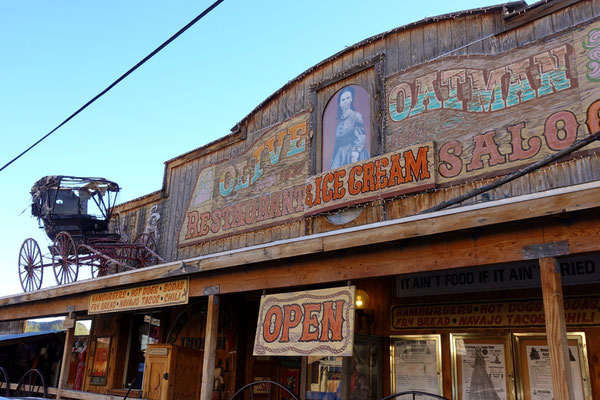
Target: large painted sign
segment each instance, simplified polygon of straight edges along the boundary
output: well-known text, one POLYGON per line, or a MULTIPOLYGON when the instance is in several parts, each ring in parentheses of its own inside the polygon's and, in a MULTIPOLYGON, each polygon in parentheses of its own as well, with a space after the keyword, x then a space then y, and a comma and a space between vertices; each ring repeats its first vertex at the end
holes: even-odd
MULTIPOLYGON (((598 62, 591 59, 589 32, 596 32, 593 26, 585 31, 574 31, 553 39, 493 56, 449 57, 396 74, 386 81, 387 116, 386 148, 400 148, 431 140, 436 141, 437 163, 435 168, 439 185, 494 175, 535 162, 550 154, 563 149, 598 129, 598 106, 592 103, 600 97, 599 87, 590 75, 599 75, 597 66, 590 71, 587 66, 598 62)), ((599 40, 597 32, 590 40, 597 46, 599 40)))
POLYGON ((306 214, 313 214, 350 205, 398 195, 404 193, 428 189, 434 187, 435 183, 434 142, 430 142, 389 153, 314 176, 307 181, 305 203, 306 214))
POLYGON ((175 281, 167 282, 106 292, 89 294, 88 314, 99 314, 120 311, 142 309, 169 306, 180 304, 187 304, 189 297, 189 281, 186 279, 175 281))
MULTIPOLYGON (((532 260, 515 263, 499 264, 490 266, 463 268, 438 271, 433 272, 429 271, 397 276, 397 297, 426 296, 434 292, 438 294, 450 294, 524 288, 541 288, 541 278, 538 260, 532 260)), ((558 261, 562 284, 566 286, 571 285, 590 283, 600 283, 600 255, 595 255, 572 256, 561 258, 558 261)))
POLYGON ((353 343, 354 313, 354 301, 355 287, 345 287, 262 296, 259 313, 254 349, 254 355, 305 356, 352 356, 353 343))
MULTIPOLYGON (((267 130, 251 143, 245 152, 200 170, 179 232, 179 246, 185 246, 285 223, 312 215, 371 201, 495 176, 524 167, 570 146, 577 141, 600 129, 600 22, 494 56, 445 57, 392 75, 385 82, 385 129, 381 154, 373 154, 377 147, 369 127, 373 118, 368 91, 358 84, 345 85, 331 95, 323 112, 323 137, 312 141, 323 145, 309 149, 310 114, 306 112, 267 130), (311 162, 321 165, 321 172, 312 176, 308 174, 311 162), (321 151, 309 157, 309 151, 321 151)), ((579 151, 598 151, 600 144, 596 142, 579 151)))
MULTIPOLYGON (((474 328, 497 327, 522 327, 545 326, 545 314, 542 300, 520 300, 504 302, 450 304, 404 306, 393 306, 391 311, 392 319, 392 330, 440 328, 474 328)), ((591 326, 600 324, 600 297, 592 297, 588 298, 564 298, 565 321, 568 326, 591 326)))
POLYGON ((179 246, 197 243, 278 224, 302 217, 303 211, 304 185, 308 172, 307 129, 307 115, 303 115, 275 127, 264 133, 243 153, 223 162, 211 165, 200 171, 179 235, 179 246))

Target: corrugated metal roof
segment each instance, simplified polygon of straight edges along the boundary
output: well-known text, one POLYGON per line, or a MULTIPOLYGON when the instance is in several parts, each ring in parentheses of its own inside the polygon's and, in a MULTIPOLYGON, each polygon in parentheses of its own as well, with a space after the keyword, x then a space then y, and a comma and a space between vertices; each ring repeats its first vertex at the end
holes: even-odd
POLYGON ((46 335, 63 333, 66 332, 62 330, 60 331, 35 331, 16 334, 12 334, 0 335, 0 342, 4 342, 7 341, 33 337, 46 335))

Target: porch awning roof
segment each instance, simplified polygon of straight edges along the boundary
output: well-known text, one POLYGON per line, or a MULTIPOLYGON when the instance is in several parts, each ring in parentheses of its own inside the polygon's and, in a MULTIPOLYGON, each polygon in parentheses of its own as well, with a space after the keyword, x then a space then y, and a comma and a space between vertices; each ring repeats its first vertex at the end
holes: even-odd
POLYGON ((34 331, 15 334, 10 334, 0 335, 0 344, 6 344, 6 342, 14 340, 22 340, 26 338, 32 338, 47 335, 58 334, 66 332, 61 330, 59 331, 34 331))

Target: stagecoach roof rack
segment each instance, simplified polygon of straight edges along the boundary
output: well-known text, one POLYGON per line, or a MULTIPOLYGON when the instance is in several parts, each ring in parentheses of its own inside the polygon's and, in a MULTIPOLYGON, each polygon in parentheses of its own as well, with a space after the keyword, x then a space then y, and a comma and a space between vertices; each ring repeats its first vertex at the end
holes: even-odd
POLYGON ((120 188, 117 183, 100 177, 81 177, 57 175, 53 175, 49 176, 46 176, 38 180, 33 186, 31 191, 32 195, 39 191, 54 190, 61 188, 70 189, 87 189, 90 191, 99 191, 104 192, 109 191, 114 192, 118 192, 120 188))
MULTIPOLYGON (((62 193, 68 192, 83 198, 79 203, 87 203, 88 199, 93 198, 96 203, 104 219, 109 220, 116 195, 120 189, 117 183, 100 177, 81 177, 58 175, 44 176, 36 182, 31 189, 32 203, 32 215, 42 219, 49 229, 52 225, 55 214, 64 214, 64 210, 55 213, 55 203, 62 193)), ((70 214, 87 214, 86 207, 82 205, 82 209, 70 210, 70 214)))

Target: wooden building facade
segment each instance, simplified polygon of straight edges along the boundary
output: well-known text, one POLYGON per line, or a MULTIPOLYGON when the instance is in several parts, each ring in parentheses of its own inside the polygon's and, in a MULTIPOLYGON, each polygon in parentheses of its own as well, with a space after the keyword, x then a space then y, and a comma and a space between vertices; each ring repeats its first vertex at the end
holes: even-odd
MULTIPOLYGON (((228 399, 247 382, 277 380, 304 399, 375 399, 406 390, 421 390, 454 399, 593 399, 600 395, 600 175, 600 0, 556 0, 531 4, 520 1, 422 20, 372 37, 347 48, 307 70, 265 100, 223 138, 166 162, 162 189, 116 207, 113 230, 130 239, 145 231, 154 236, 166 264, 0 299, 0 321, 66 314, 69 319, 93 319, 82 391, 71 390, 63 373, 60 393, 63 398, 108 398, 123 395, 132 381, 136 396, 152 399, 228 399), (300 320, 283 295, 338 290, 364 302, 350 305, 351 318, 341 318, 341 299, 327 329, 311 323, 311 315, 322 322, 325 306, 300 320), (293 347, 285 334, 303 328, 301 339, 325 331, 316 341, 335 342, 335 325, 350 322, 350 354, 293 347), (283 314, 269 314, 263 303, 273 295, 283 314), (261 334, 279 347, 257 345, 261 334)), ((258 384, 251 389, 256 399, 288 398, 283 392, 258 384)), ((68 329, 65 357, 72 347, 72 329, 68 329)))

